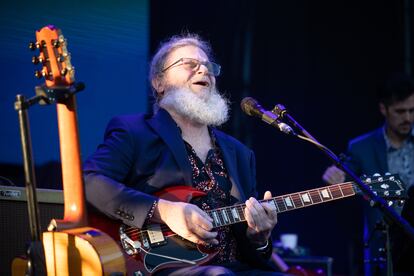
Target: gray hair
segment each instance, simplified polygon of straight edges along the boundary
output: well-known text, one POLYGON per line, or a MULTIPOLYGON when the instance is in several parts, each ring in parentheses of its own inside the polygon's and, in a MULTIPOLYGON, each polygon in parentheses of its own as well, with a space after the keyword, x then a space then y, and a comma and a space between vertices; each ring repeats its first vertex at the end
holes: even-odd
MULTIPOLYGON (((161 44, 152 59, 150 66, 149 74, 149 78, 150 84, 155 78, 160 78, 163 74, 162 70, 166 65, 166 61, 169 54, 176 49, 187 46, 194 46, 199 48, 207 55, 209 59, 212 59, 212 52, 211 47, 209 43, 201 39, 199 35, 189 33, 187 34, 173 36, 161 44)), ((151 84, 152 92, 156 100, 158 98, 157 93, 151 84)))

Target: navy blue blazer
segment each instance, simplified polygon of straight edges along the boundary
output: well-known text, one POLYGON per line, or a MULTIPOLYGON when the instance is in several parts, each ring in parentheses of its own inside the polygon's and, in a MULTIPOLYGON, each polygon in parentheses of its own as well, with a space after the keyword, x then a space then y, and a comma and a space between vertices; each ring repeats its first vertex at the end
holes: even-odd
MULTIPOLYGON (((86 197, 88 202, 110 217, 121 220, 126 224, 141 228, 155 199, 152 194, 168 186, 187 185, 192 186, 192 172, 183 140, 178 127, 167 111, 160 109, 154 116, 148 115, 135 115, 115 117, 110 122, 106 130, 103 143, 99 145, 96 151, 84 164, 84 170, 86 197)), ((231 195, 240 201, 244 201, 251 196, 256 197, 255 157, 252 151, 235 139, 214 128, 213 130, 218 144, 222 152, 225 165, 232 184, 231 195)))
POLYGON ((348 146, 348 159, 346 163, 358 176, 363 174, 370 175, 377 173, 383 174, 388 172, 387 156, 386 151, 386 144, 383 133, 383 127, 382 127, 375 130, 351 140, 348 146))

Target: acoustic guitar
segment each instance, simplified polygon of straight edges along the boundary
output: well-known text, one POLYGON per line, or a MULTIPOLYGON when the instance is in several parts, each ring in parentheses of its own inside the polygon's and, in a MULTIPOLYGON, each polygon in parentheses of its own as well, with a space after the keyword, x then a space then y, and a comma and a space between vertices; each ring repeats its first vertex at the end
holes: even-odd
MULTIPOLYGON (((148 224, 141 228, 132 227, 110 219, 102 214, 96 214, 90 218, 91 224, 103 230, 121 243, 125 253, 138 262, 140 269, 134 272, 148 275, 166 268, 186 266, 190 264, 206 264, 213 258, 216 253, 213 248, 202 247, 182 238, 169 229, 167 225, 161 224, 148 224)), ((361 193, 353 182, 343 183, 275 197, 268 200, 263 200, 259 202, 267 202, 272 205, 276 211, 280 213, 311 206, 353 196, 361 193)), ((405 193, 404 186, 397 175, 368 177, 363 181, 378 195, 392 202, 403 197, 405 193)), ((206 211, 213 220, 213 227, 217 228, 245 221, 245 203, 206 211)), ((188 186, 177 186, 167 188, 157 193, 157 197, 172 201, 190 202, 194 198, 205 196, 205 193, 188 186)))
POLYGON ((36 42, 31 46, 39 49, 40 53, 39 57, 34 57, 33 62, 42 64, 42 70, 36 72, 37 77, 44 77, 45 81, 43 92, 48 101, 57 103, 57 110, 62 169, 64 201, 64 220, 53 219, 47 232, 43 233, 43 243, 45 251, 47 275, 109 275, 113 273, 126 274, 126 266, 122 251, 116 242, 110 236, 99 230, 88 226, 85 205, 77 120, 75 94, 79 89, 75 82, 74 69, 71 63, 71 56, 67 49, 67 42, 60 30, 53 26, 49 25, 36 32, 36 42))

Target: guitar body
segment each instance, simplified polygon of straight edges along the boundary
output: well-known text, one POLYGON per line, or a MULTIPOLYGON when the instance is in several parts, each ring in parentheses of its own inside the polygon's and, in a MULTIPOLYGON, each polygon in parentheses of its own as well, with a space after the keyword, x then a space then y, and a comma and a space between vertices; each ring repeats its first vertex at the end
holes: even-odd
MULTIPOLYGON (((209 262, 216 254, 216 252, 197 245, 180 237, 173 232, 165 225, 150 225, 146 226, 147 231, 141 231, 142 229, 127 226, 113 220, 95 210, 89 210, 88 215, 89 222, 92 226, 102 230, 120 243, 124 249, 125 258, 127 263, 128 274, 132 275, 138 271, 144 275, 149 275, 163 269, 183 267, 196 264, 201 265, 209 262), (151 242, 151 230, 157 231, 161 228, 163 240, 159 242, 151 242), (123 241, 124 234, 133 241, 138 242, 135 249, 130 248, 134 246, 123 241), (167 258, 162 256, 168 256, 167 258)), ((205 193, 188 186, 173 186, 154 194, 163 199, 172 201, 189 202, 194 198, 204 196, 205 193)))
POLYGON ((87 227, 78 228, 56 232, 47 232, 43 233, 43 241, 45 252, 48 275, 110 275, 115 272, 125 274, 125 264, 123 256, 117 244, 106 234, 96 229, 87 227))

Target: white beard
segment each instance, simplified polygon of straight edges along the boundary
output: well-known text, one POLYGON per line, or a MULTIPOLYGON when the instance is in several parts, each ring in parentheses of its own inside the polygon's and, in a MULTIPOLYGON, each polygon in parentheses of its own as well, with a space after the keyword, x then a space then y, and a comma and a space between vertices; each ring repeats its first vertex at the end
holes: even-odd
POLYGON ((159 106, 167 110, 172 109, 180 115, 194 122, 201 124, 212 126, 218 126, 226 122, 229 116, 229 108, 228 101, 214 88, 207 92, 200 92, 206 94, 201 97, 195 94, 190 89, 182 88, 173 88, 170 90, 166 91, 163 98, 159 102, 159 106))

